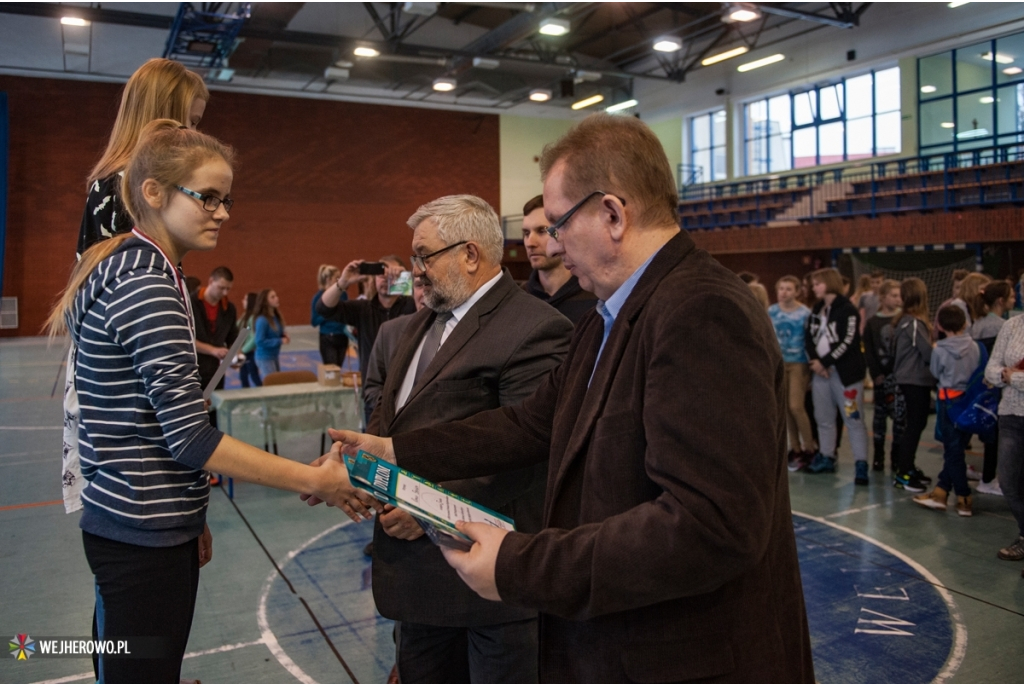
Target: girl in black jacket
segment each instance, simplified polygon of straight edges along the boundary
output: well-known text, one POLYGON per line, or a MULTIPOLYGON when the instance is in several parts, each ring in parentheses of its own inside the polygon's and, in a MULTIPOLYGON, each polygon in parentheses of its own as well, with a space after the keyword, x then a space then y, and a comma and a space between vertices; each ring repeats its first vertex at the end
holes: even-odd
POLYGON ((843 286, 841 277, 836 269, 822 269, 811 273, 814 294, 819 299, 808 319, 805 342, 812 372, 812 392, 819 437, 819 451, 806 470, 811 473, 835 472, 836 457, 834 450, 836 430, 835 412, 837 407, 849 432, 856 468, 856 484, 868 485, 867 451, 868 437, 864 421, 863 392, 866 364, 861 349, 859 313, 852 303, 841 294, 843 286))

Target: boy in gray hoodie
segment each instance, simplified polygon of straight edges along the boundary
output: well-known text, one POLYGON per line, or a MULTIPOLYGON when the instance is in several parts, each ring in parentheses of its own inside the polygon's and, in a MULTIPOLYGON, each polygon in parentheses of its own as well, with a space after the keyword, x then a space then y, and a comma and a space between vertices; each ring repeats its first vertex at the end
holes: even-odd
POLYGON ((956 305, 947 305, 939 310, 937 320, 947 337, 937 342, 931 356, 930 371, 938 380, 937 422, 944 446, 944 465, 932 492, 915 496, 914 502, 932 509, 945 510, 950 489, 957 495, 957 511, 959 515, 968 517, 972 515, 972 498, 966 475, 965 448, 970 435, 958 429, 953 420, 963 407, 964 394, 969 382, 981 359, 980 347, 967 333, 967 320, 963 311, 956 305))

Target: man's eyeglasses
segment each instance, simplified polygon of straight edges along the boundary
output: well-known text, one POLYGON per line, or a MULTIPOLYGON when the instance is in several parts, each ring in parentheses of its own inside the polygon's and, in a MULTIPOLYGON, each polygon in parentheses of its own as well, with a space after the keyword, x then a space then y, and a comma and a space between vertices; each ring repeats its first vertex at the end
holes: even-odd
POLYGON ((222 199, 210 194, 204 195, 192 190, 179 185, 175 187, 183 193, 202 202, 202 206, 206 211, 215 212, 222 204, 229 213, 235 201, 229 197, 222 199))
MULTIPOLYGON (((570 209, 555 222, 546 228, 547 233, 555 240, 559 240, 559 232, 576 212, 589 200, 593 197, 599 195, 603 196, 610 194, 597 189, 586 196, 570 209)), ((624 207, 627 201, 617 196, 612 196, 618 198, 624 207)))
POLYGON ((467 243, 468 241, 463 240, 445 247, 432 253, 425 255, 413 255, 410 259, 413 267, 421 271, 426 271, 426 262, 434 257, 454 248, 467 243))

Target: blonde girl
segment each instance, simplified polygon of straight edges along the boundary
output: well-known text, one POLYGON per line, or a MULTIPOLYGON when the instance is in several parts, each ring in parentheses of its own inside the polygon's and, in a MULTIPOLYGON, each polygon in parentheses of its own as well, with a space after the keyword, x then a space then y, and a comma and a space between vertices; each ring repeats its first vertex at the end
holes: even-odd
POLYGON ((125 168, 144 127, 153 120, 164 118, 173 120, 192 129, 196 129, 203 116, 210 94, 201 77, 186 69, 180 62, 159 58, 153 58, 144 63, 130 78, 124 89, 119 110, 104 153, 89 175, 87 202, 81 225, 77 250, 78 256, 95 243, 113 236, 131 231, 133 225, 130 215, 125 209, 120 196, 121 174, 125 168))
POLYGON ((133 231, 99 243, 84 253, 47 322, 51 334, 69 333, 73 343, 70 372, 81 406, 77 434, 85 486, 81 493, 83 546, 95 578, 96 604, 94 631, 98 639, 147 638, 138 642, 139 658, 97 658, 98 682, 177 682, 193 615, 200 568, 212 558, 212 538, 205 519, 210 490, 208 470, 299 493, 317 492, 339 505, 353 518, 369 514, 349 484, 343 464, 330 458, 316 468, 270 455, 221 433, 209 423, 200 386, 188 295, 178 265, 188 251, 213 249, 231 207, 232 151, 214 139, 180 126, 177 121, 157 120, 146 126, 124 172, 120 195, 135 224, 133 231))

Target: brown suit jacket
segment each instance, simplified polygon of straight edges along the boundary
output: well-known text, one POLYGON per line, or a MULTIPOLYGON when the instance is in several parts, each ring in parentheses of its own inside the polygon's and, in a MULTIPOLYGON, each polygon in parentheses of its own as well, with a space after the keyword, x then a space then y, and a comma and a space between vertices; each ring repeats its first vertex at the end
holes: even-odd
POLYGON ((541 680, 556 682, 766 681, 813 682, 811 652, 788 495, 783 361, 769 320, 744 284, 680 232, 656 254, 619 313, 595 371, 595 362, 603 333, 603 321, 594 313, 580 321, 567 360, 522 405, 487 412, 465 421, 394 437, 398 464, 439 480, 550 459, 543 532, 507 535, 497 559, 496 582, 504 603, 541 610, 541 680))
MULTIPOLYGON (((461 319, 412 390, 409 399, 401 409, 395 409, 399 391, 417 349, 436 316, 429 308, 410 316, 391 359, 381 398, 370 420, 368 432, 388 437, 416 429, 472 416, 478 412, 520 402, 564 359, 572 332, 572 324, 555 309, 522 291, 507 272, 461 319)), ((469 589, 445 561, 439 549, 424 536, 411 542, 388 537, 379 524, 375 524, 372 586, 376 605, 383 616, 398 620, 440 626, 490 625, 536 617, 536 610, 484 600, 469 589)), ((516 470, 469 479, 441 481, 444 487, 513 518, 519 530, 540 531, 547 470, 541 465, 527 465, 516 470)))

